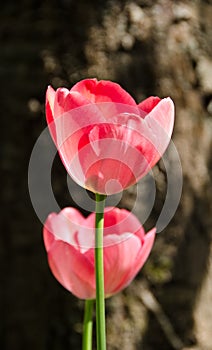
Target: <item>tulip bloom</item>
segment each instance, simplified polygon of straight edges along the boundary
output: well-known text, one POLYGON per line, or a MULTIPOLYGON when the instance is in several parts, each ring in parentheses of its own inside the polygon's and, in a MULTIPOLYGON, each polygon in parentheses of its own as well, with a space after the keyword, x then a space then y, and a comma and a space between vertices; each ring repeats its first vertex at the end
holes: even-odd
POLYGON ((133 98, 117 84, 109 81, 98 81, 94 79, 88 79, 78 82, 69 90, 65 88, 59 88, 55 91, 52 87, 48 86, 46 97, 46 115, 50 132, 69 175, 81 186, 95 193, 106 194, 112 194, 117 193, 136 183, 140 179, 155 165, 162 156, 168 146, 172 133, 174 121, 174 104, 170 98, 161 99, 157 97, 150 97, 137 105, 133 98))
MULTIPOLYGON (((95 265, 94 261, 95 239, 95 214, 93 213, 86 218, 77 210, 73 208, 65 208, 59 214, 53 213, 48 216, 43 231, 45 247, 48 255, 48 260, 51 271, 57 280, 69 291, 79 298, 84 299, 95 299, 96 294, 95 281, 95 265)), ((120 291, 130 283, 144 264, 151 251, 153 244, 156 230, 155 228, 145 234, 144 230, 137 218, 129 211, 122 209, 109 207, 105 209, 104 220, 104 271, 105 297, 110 296, 120 291)))

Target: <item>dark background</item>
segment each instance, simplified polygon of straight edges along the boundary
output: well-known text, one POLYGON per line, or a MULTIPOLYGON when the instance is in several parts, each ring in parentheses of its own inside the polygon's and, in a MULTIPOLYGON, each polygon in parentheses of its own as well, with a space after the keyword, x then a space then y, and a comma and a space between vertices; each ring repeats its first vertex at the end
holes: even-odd
MULTIPOLYGON (((137 349, 150 350, 196 349, 207 350, 212 348, 210 331, 212 327, 210 246, 212 226, 211 185, 212 155, 211 151, 212 129, 212 90, 211 33, 212 7, 208 1, 137 0, 133 1, 103 0, 86 1, 58 0, 46 1, 21 0, 16 2, 8 0, 1 3, 0 20, 0 54, 1 158, 1 195, 0 274, 0 350, 36 350, 80 349, 83 308, 83 303, 72 296, 55 281, 49 270, 42 240, 42 225, 35 213, 29 198, 27 177, 29 160, 34 143, 46 125, 44 111, 46 85, 70 87, 79 80, 88 77, 113 80, 119 83, 139 101, 150 95, 171 96, 176 105, 176 120, 173 139, 181 158, 183 173, 183 193, 179 207, 169 226, 158 236, 151 256, 142 271, 129 288, 107 301, 108 350, 133 350, 137 349)), ((73 205, 66 184, 66 173, 57 156, 53 164, 52 179, 55 196, 60 206, 73 205)), ((155 224, 162 207, 166 190, 166 178, 161 161, 155 168, 157 191, 157 199, 145 227, 151 227, 155 224)), ((135 196, 135 188, 125 192, 120 205, 130 209, 135 196)))

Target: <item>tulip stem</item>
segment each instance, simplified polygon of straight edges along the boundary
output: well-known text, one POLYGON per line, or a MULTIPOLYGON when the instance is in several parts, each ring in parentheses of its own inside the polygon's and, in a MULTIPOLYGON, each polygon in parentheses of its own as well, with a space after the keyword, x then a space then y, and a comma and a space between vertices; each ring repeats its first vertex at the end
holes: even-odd
POLYGON ((106 337, 105 314, 105 305, 104 282, 104 275, 103 242, 104 217, 105 200, 106 195, 96 194, 96 223, 95 228, 96 226, 95 233, 95 265, 96 287, 96 332, 97 346, 97 350, 106 350, 106 337))
POLYGON ((85 303, 84 321, 83 324, 83 335, 82 346, 82 350, 92 350, 92 338, 93 322, 92 318, 93 314, 93 308, 94 300, 86 300, 85 303))

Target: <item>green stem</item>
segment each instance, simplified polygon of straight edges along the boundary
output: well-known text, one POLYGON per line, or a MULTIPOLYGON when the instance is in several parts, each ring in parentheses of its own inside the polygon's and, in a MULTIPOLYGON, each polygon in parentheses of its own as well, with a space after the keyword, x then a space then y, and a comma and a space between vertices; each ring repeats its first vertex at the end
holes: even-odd
POLYGON ((97 350, 106 350, 106 337, 105 316, 105 309, 104 286, 104 271, 103 248, 103 237, 104 219, 105 195, 96 194, 96 214, 95 247, 95 265, 96 287, 96 326, 97 346, 97 350))
POLYGON ((82 346, 82 350, 92 350, 92 337, 93 323, 92 319, 93 313, 93 308, 94 300, 86 300, 85 303, 84 321, 83 324, 83 337, 82 346))

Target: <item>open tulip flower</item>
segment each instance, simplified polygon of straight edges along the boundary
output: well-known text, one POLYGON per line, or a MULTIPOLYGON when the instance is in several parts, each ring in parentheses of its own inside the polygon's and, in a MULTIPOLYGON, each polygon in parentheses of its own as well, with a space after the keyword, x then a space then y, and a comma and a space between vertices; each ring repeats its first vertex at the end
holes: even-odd
MULTIPOLYGON (((73 208, 65 208, 59 214, 53 213, 48 216, 43 230, 45 247, 48 255, 48 260, 51 271, 57 280, 68 290, 81 299, 95 299, 96 295, 95 280, 94 252, 95 248, 95 214, 93 213, 86 218, 77 210, 73 208)), ((130 283, 144 264, 152 248, 155 236, 156 229, 153 229, 146 234, 138 219, 129 211, 122 209, 107 207, 104 216, 104 235, 103 239, 104 251, 104 273, 105 297, 110 296, 120 291, 130 283)))
POLYGON ((155 97, 150 97, 137 105, 133 98, 117 84, 109 81, 98 81, 94 79, 88 79, 78 82, 69 90, 65 88, 59 88, 55 91, 52 87, 48 86, 46 97, 46 115, 50 132, 69 175, 81 186, 95 193, 106 194, 112 194, 117 193, 136 183, 140 179, 153 167, 162 156, 168 146, 172 133, 174 121, 174 105, 170 97, 162 99, 155 97))

